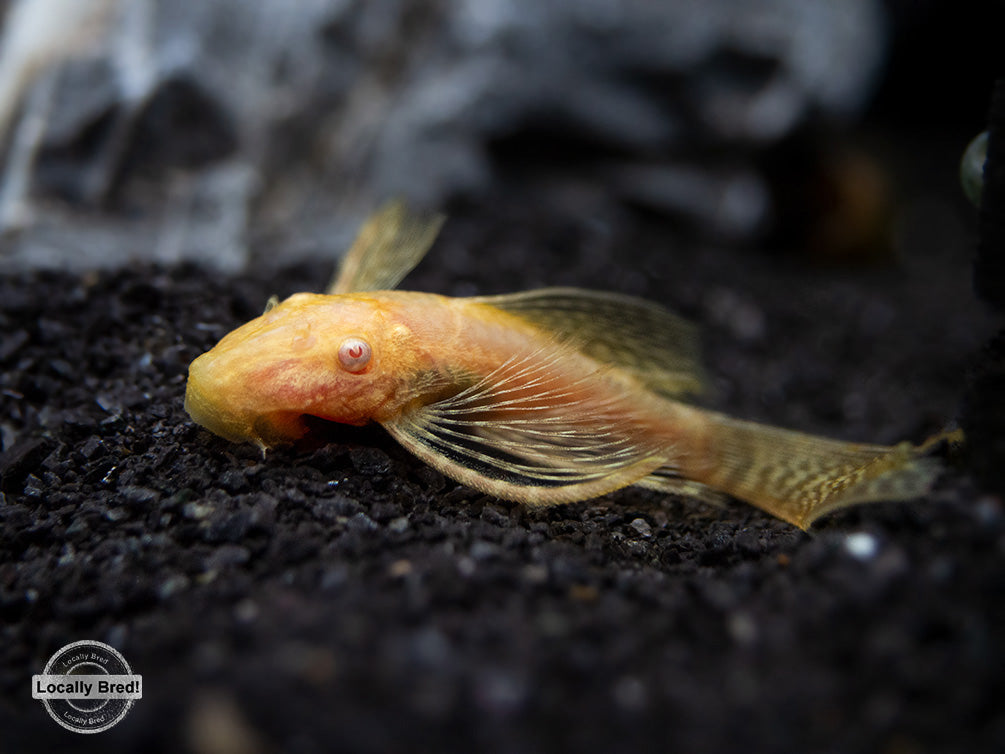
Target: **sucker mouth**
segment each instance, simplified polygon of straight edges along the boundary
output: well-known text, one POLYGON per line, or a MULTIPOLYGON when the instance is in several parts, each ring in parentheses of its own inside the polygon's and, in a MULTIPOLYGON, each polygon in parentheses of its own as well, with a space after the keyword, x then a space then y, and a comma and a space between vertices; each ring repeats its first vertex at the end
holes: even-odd
POLYGON ((294 411, 276 411, 257 416, 252 422, 253 441, 263 448, 290 443, 303 437, 307 433, 308 428, 304 420, 304 415, 294 411))

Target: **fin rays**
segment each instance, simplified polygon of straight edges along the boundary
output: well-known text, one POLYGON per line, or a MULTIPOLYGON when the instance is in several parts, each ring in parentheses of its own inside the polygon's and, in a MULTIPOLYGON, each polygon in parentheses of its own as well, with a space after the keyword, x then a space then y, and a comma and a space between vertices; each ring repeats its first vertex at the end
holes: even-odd
POLYGON ((521 293, 479 297, 473 300, 502 310, 519 317, 575 346, 583 353, 601 362, 618 368, 638 378, 649 390, 668 397, 700 392, 705 381, 700 364, 699 339, 695 326, 654 303, 628 295, 567 288, 546 288, 521 293))
POLYGON ((422 259, 434 241, 445 219, 443 215, 422 216, 411 213, 401 201, 394 200, 385 204, 365 221, 352 245, 343 258, 336 275, 324 293, 335 294, 393 289, 422 259))
POLYGON ((891 447, 878 445, 848 443, 709 413, 714 426, 715 465, 702 480, 801 528, 806 528, 822 515, 857 503, 910 499, 925 494, 938 471, 940 466, 932 459, 921 458, 927 447, 916 448, 907 443, 891 447))
POLYGON ((530 504, 546 504, 584 499, 629 485, 667 462, 660 451, 632 434, 617 399, 596 398, 590 386, 602 369, 570 379, 561 372, 561 347, 512 357, 480 380, 451 397, 406 413, 384 425, 405 447, 445 473, 472 487, 530 504))

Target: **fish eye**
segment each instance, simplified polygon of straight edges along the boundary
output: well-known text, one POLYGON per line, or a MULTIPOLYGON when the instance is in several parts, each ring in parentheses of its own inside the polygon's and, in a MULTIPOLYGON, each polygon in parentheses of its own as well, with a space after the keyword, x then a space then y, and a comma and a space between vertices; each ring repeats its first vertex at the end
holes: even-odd
POLYGON ((360 338, 350 337, 343 341, 338 350, 338 356, 341 366, 348 371, 356 373, 361 372, 365 369, 371 358, 372 354, 372 350, 369 344, 360 338))

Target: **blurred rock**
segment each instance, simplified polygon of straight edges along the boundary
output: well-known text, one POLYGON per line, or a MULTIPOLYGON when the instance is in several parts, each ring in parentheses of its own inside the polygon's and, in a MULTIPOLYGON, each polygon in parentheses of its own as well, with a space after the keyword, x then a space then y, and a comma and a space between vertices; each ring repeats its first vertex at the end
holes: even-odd
MULTIPOLYGON (((602 169, 576 173, 585 182, 616 174, 609 199, 635 201, 709 223, 725 217, 728 236, 756 229, 764 193, 743 154, 781 139, 811 117, 842 118, 854 114, 869 93, 883 56, 883 19, 878 0, 716 0, 651 3, 647 0, 468 0, 447 5, 409 0, 287 0, 175 2, 168 0, 118 0, 101 48, 85 59, 60 63, 40 155, 31 174, 31 222, 1 243, 0 258, 5 266, 117 264, 138 257, 168 262, 190 257, 225 268, 239 268, 260 253, 288 258, 334 253, 378 200, 398 194, 425 206, 489 189, 516 153, 535 174, 532 140, 543 154, 572 148, 570 166, 602 169), (737 185, 745 186, 743 206, 733 207, 737 185), (644 177, 638 189, 625 184, 632 175, 644 177)), ((17 161, 8 149, 5 168, 17 161)))
MULTIPOLYGON (((962 411, 961 424, 967 437, 969 467, 984 489, 1005 498, 1005 474, 1002 467, 1002 459, 1005 455, 1005 328, 987 343, 973 369, 962 411)), ((987 159, 984 168, 978 244, 974 267, 974 286, 977 294, 1000 314, 1005 313, 1005 165, 1005 78, 996 82, 991 99, 987 159)))

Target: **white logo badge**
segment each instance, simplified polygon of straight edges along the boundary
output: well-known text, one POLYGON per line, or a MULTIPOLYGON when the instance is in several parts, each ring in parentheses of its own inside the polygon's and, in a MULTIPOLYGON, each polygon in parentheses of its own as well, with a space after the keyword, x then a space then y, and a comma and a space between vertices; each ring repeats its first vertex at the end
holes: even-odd
POLYGON ((80 733, 96 733, 109 729, 123 719, 137 699, 142 698, 142 676, 134 674, 121 654, 109 645, 96 641, 86 640, 65 645, 49 659, 42 674, 32 676, 32 697, 41 700, 54 720, 67 729, 80 733))

